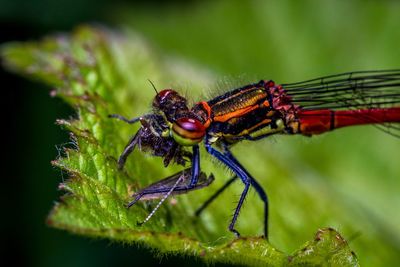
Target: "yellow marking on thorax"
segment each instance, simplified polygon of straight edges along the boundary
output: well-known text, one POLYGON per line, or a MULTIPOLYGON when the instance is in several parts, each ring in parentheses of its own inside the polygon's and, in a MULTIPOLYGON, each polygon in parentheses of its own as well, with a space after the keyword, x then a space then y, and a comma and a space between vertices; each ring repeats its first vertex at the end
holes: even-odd
POLYGON ((257 104, 252 106, 249 106, 242 109, 236 110, 232 112, 224 114, 220 116, 214 116, 213 121, 221 122, 225 122, 232 118, 238 117, 248 113, 249 112, 258 108, 257 104))
POLYGON ((238 93, 218 102, 211 107, 213 112, 214 117, 218 117, 223 116, 226 114, 237 112, 242 115, 242 112, 238 112, 240 110, 244 110, 257 104, 261 100, 266 98, 267 94, 264 90, 260 89, 255 90, 253 89, 243 92, 238 92, 238 93))

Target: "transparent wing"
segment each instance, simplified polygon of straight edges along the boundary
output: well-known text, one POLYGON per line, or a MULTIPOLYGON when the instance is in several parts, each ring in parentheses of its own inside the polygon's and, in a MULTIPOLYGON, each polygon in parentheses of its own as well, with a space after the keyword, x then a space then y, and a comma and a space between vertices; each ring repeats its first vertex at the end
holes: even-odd
POLYGON ((365 71, 351 72, 327 76, 300 82, 283 84, 281 85, 292 99, 293 103, 298 105, 305 110, 328 109, 343 109, 380 108, 396 106, 400 106, 400 70, 386 70, 384 71, 365 71))

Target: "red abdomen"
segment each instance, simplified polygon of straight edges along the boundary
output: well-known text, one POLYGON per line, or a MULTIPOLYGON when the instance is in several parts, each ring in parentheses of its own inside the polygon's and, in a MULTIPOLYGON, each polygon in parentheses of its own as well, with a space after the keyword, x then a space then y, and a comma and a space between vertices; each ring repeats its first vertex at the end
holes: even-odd
POLYGON ((296 114, 299 120, 299 131, 301 134, 308 135, 320 134, 338 128, 355 125, 371 124, 375 124, 393 122, 400 122, 400 107, 394 107, 392 108, 362 109, 360 110, 336 110, 336 111, 327 109, 319 110, 300 111, 296 114))

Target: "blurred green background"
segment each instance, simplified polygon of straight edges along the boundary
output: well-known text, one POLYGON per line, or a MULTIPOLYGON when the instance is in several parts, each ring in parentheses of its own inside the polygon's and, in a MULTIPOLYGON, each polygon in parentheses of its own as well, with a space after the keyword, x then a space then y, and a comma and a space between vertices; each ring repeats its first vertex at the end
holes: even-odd
MULTIPOLYGON (((87 22, 98 23, 112 27, 133 29, 149 40, 162 53, 188 60, 223 80, 244 79, 248 80, 273 79, 278 83, 292 82, 324 75, 354 70, 400 68, 400 2, 396 1, 162 1, 140 1, 70 0, 50 1, 42 0, 22 1, 0 0, 0 42, 34 39, 56 31, 69 31, 78 24, 87 22)), ((9 136, 4 143, 10 161, 3 176, 3 206, 2 235, 8 250, 16 251, 19 257, 13 258, 15 264, 39 266, 111 266, 130 265, 153 266, 157 264, 191 266, 202 263, 190 258, 169 257, 161 260, 153 257, 150 251, 77 236, 47 227, 44 222, 50 208, 61 193, 55 190, 63 175, 48 163, 58 155, 56 146, 69 142, 68 134, 53 123, 58 118, 67 118, 74 113, 58 99, 51 99, 42 85, 27 81, 1 70, 4 123, 9 136)), ((327 188, 326 192, 314 192, 323 196, 343 196, 331 202, 344 201, 358 213, 366 214, 375 227, 348 234, 347 238, 354 236, 349 245, 356 251, 366 246, 376 246, 378 256, 359 255, 361 265, 390 266, 400 262, 400 216, 398 210, 400 203, 400 141, 371 127, 358 127, 341 130, 311 139, 300 137, 279 137, 246 147, 249 154, 254 149, 263 149, 267 158, 280 163, 279 168, 293 175, 295 182, 311 190, 315 183, 327 188), (368 232, 376 231, 386 242, 382 251, 382 245, 369 238, 368 232)), ((295 242, 288 244, 279 239, 279 232, 274 232, 272 238, 278 248, 290 252, 301 245, 297 238, 303 234, 293 233, 295 242)), ((273 211, 272 216, 279 216, 293 225, 304 212, 296 214, 296 210, 308 207, 297 207, 289 211, 273 211)), ((287 196, 283 187, 281 192, 269 192, 275 201, 290 201, 291 196, 287 196)), ((317 225, 314 227, 341 226, 332 218, 327 218, 328 225, 317 225)), ((255 163, 246 161, 246 154, 237 156, 247 167, 255 163)), ((264 175, 249 167, 256 178, 264 175)), ((319 215, 309 211, 311 217, 319 215)))

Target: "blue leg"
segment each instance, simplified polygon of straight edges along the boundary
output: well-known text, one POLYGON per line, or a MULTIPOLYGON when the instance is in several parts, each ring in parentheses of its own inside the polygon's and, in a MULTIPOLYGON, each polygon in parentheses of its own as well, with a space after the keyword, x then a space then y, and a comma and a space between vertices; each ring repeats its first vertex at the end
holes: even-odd
POLYGON ((194 187, 197 184, 199 176, 200 170, 200 158, 199 147, 198 145, 194 145, 192 148, 193 155, 192 156, 192 174, 191 179, 190 186, 194 187))
POLYGON ((251 182, 252 179, 250 175, 242 168, 236 164, 233 160, 229 158, 229 156, 223 154, 217 150, 212 147, 206 140, 205 145, 207 151, 212 155, 222 162, 232 170, 241 179, 245 186, 245 187, 242 193, 237 206, 234 213, 232 220, 229 226, 229 230, 239 237, 240 235, 238 231, 234 227, 238 217, 241 207, 242 206, 249 189, 251 182))
MULTIPOLYGON (((257 193, 261 199, 264 203, 264 234, 266 238, 267 240, 268 238, 268 229, 269 209, 269 204, 267 195, 264 190, 261 186, 255 179, 251 177, 251 184, 255 189, 257 193)), ((224 150, 224 154, 227 156, 241 168, 250 176, 250 175, 232 154, 226 145, 223 145, 224 150)))
POLYGON ((241 178, 242 181, 245 185, 245 187, 240 198, 231 223, 229 229, 237 235, 240 235, 234 228, 240 209, 247 194, 250 184, 254 186, 258 194, 264 203, 264 209, 265 213, 264 218, 264 235, 268 240, 268 199, 266 194, 260 185, 255 180, 233 156, 227 147, 228 146, 223 144, 224 153, 222 153, 212 147, 206 140, 205 144, 207 151, 221 161, 233 171, 234 171, 237 176, 241 178))

